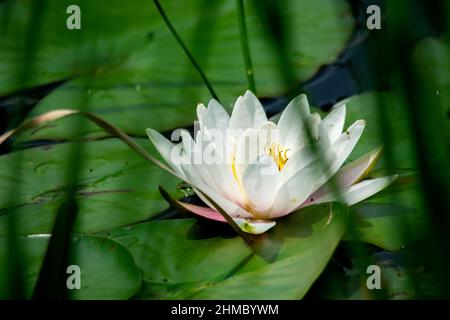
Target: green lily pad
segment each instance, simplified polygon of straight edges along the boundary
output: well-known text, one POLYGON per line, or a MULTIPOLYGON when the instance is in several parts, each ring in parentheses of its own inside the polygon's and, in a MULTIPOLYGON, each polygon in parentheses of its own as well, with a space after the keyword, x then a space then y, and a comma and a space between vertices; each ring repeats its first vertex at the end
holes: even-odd
POLYGON ((301 299, 327 264, 345 229, 347 221, 346 209, 341 205, 335 203, 308 207, 279 220, 273 229, 259 238, 260 244, 254 252, 238 237, 217 227, 222 225, 201 220, 187 219, 146 222, 135 226, 116 229, 109 232, 109 236, 125 246, 130 251, 143 275, 143 287, 135 297, 141 299, 301 299))
MULTIPOLYGON (((384 92, 370 92, 355 96, 346 100, 347 111, 346 124, 347 127, 357 120, 362 119, 366 121, 366 125, 363 133, 355 149, 352 153, 349 159, 353 160, 382 145, 385 145, 385 153, 389 152, 393 163, 390 166, 403 169, 416 168, 414 143, 409 126, 408 114, 408 110, 400 96, 394 93, 384 92), (388 133, 387 140, 386 142, 384 134, 388 133)), ((385 154, 381 159, 379 167, 387 167, 387 155, 385 154)))
MULTIPOLYGON (((95 236, 77 236, 72 239, 72 248, 74 256, 69 263, 80 267, 80 282, 81 288, 69 291, 71 299, 128 299, 138 291, 141 284, 139 272, 130 253, 121 245, 109 239, 95 236)), ((44 257, 49 240, 49 236, 41 236, 19 238, 18 244, 22 250, 26 296, 31 297, 44 257)), ((8 262, 6 258, 7 239, 0 239, 0 285, 0 298, 7 298, 6 291, 7 275, 4 271, 8 262)))
MULTIPOLYGON (((64 13, 68 2, 52 0, 49 5, 53 10, 43 10, 40 30, 43 38, 35 45, 41 48, 30 73, 37 78, 32 85, 47 83, 50 79, 38 77, 42 73, 55 69, 53 80, 62 79, 81 74, 82 76, 67 82, 41 101, 31 115, 62 107, 80 109, 86 106, 91 110, 133 135, 145 136, 145 128, 150 127, 162 131, 192 124, 197 103, 208 102, 211 97, 204 84, 162 21, 152 3, 147 1, 132 1, 125 4, 120 1, 100 1, 94 10, 87 0, 78 1, 86 24, 78 31, 69 31, 65 29, 64 13), (79 49, 81 45, 87 51, 91 48, 94 62, 83 63, 79 61, 79 49), (73 72, 73 68, 92 70, 92 65, 96 66, 95 73, 73 72), (65 45, 59 50, 59 43, 65 45)), ((235 1, 166 1, 162 3, 169 17, 206 74, 224 104, 228 106, 247 89, 247 84, 238 27, 235 1)), ((325 0, 312 1, 286 1, 281 13, 288 30, 289 54, 292 58, 293 68, 298 81, 310 78, 321 65, 334 61, 349 39, 353 26, 353 20, 348 2, 325 0)), ((260 21, 250 1, 245 1, 247 26, 258 96, 276 96, 288 91, 282 78, 278 58, 260 21)), ((71 130, 74 119, 67 118, 24 135, 23 140, 47 139, 62 140, 82 136, 96 137, 108 135, 94 126, 88 125, 81 131, 71 130)), ((16 25, 16 15, 12 14, 8 43, 15 41, 17 30, 26 27, 16 25)), ((13 47, 5 45, 3 55, 20 57, 13 47)), ((0 59, 0 71, 13 69, 8 61, 0 59)), ((29 10, 30 2, 26 1, 19 4, 29 10)), ((4 94, 19 88, 15 87, 3 89, 4 94)), ((10 77, 11 72, 3 71, 2 77, 10 77)))
POLYGON ((398 250, 421 239, 424 235, 426 229, 427 221, 424 213, 426 212, 421 201, 421 194, 420 185, 411 183, 404 185, 395 185, 367 200, 350 208, 350 213, 354 223, 354 229, 348 231, 344 237, 344 240, 363 241, 387 250, 398 250))
MULTIPOLYGON (((138 222, 152 217, 168 207, 158 190, 158 185, 163 185, 176 197, 181 197, 182 193, 177 191, 178 179, 151 164, 138 155, 121 141, 116 139, 109 139, 100 141, 82 143, 78 161, 82 162, 77 182, 77 200, 79 204, 79 211, 75 224, 75 232, 95 232, 138 222)), ((70 152, 77 143, 66 143, 28 149, 11 153, 0 157, 0 237, 6 236, 8 208, 15 207, 14 213, 18 224, 18 233, 24 235, 51 232, 56 213, 65 194, 68 182, 66 173, 68 169, 70 152), (10 190, 20 183, 20 188, 15 198, 16 203, 10 203, 10 190), (20 156, 21 174, 17 175, 11 169, 20 156)), ((145 148, 149 148, 152 144, 146 139, 135 139, 145 148)))

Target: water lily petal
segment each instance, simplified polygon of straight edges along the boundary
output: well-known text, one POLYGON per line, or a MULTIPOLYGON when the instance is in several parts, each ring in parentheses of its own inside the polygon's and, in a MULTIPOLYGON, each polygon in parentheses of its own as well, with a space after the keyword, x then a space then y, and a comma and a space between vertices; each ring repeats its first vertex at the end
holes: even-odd
POLYGON ((194 190, 199 197, 210 207, 215 210, 215 207, 203 196, 202 192, 206 194, 209 197, 226 212, 229 216, 233 218, 237 217, 241 218, 254 217, 251 213, 244 209, 237 203, 228 199, 212 188, 205 183, 199 176, 197 172, 194 167, 190 164, 183 164, 182 167, 186 177, 186 181, 192 185, 194 190), (201 189, 201 192, 197 191, 201 189))
POLYGON ((341 135, 329 149, 336 155, 336 159, 331 165, 328 174, 329 176, 322 177, 322 179, 328 180, 328 178, 334 175, 343 164, 353 150, 358 141, 361 136, 365 126, 365 121, 359 120, 354 123, 343 133, 341 135))
POLYGON ((395 181, 398 175, 391 176, 365 180, 361 182, 350 187, 350 188, 343 196, 349 206, 353 205, 366 199, 377 193, 385 188, 395 181))
POLYGON ((290 212, 289 210, 291 206, 290 201, 290 196, 288 184, 283 183, 276 193, 276 195, 273 200, 272 207, 268 216, 268 218, 274 218, 283 216, 289 213, 290 212))
POLYGON ((278 167, 270 156, 263 154, 265 155, 260 155, 254 163, 250 163, 246 168, 242 178, 242 182, 245 193, 247 197, 248 203, 254 213, 261 217, 272 207, 273 200, 275 192, 278 188, 278 184, 280 179, 278 167))
MULTIPOLYGON (((391 176, 365 180, 341 191, 341 196, 345 201, 348 206, 350 206, 362 201, 368 198, 382 190, 391 184, 397 177, 397 175, 391 176)), ((329 193, 307 204, 301 206, 304 207, 308 205, 329 202, 337 200, 337 197, 333 193, 329 193)))
POLYGON ((258 220, 254 220, 238 218, 233 218, 234 221, 244 232, 252 234, 262 234, 276 225, 276 222, 272 221, 258 220))
POLYGON ((214 129, 218 129, 224 132, 227 128, 229 124, 230 117, 221 104, 217 100, 212 99, 209 103, 207 108, 202 104, 197 105, 197 116, 200 123, 200 127, 203 131, 203 128, 214 129))
MULTIPOLYGON (((378 161, 381 156, 382 147, 375 149, 356 160, 352 162, 338 170, 335 176, 337 183, 340 188, 347 188, 365 178, 366 176, 372 169, 378 161)), ((318 199, 326 195, 331 192, 331 188, 329 184, 325 184, 311 195, 311 199, 318 199)))
POLYGON ((247 128, 238 140, 235 147, 235 152, 233 156, 232 167, 236 181, 242 186, 242 176, 248 164, 252 161, 257 158, 259 152, 257 143, 258 137, 258 130, 251 128, 247 128))
POLYGON ((276 124, 267 120, 259 127, 257 129, 251 128, 246 129, 237 140, 234 153, 231 157, 234 159, 233 164, 236 177, 240 184, 242 181, 242 176, 246 168, 249 163, 255 163, 257 158, 262 154, 266 154, 265 150, 267 146, 278 142, 278 132, 276 124))
POLYGON ((286 181, 289 179, 300 170, 304 168, 310 164, 314 161, 318 159, 317 155, 314 151, 312 145, 308 144, 294 151, 289 150, 287 153, 288 159, 286 163, 281 171, 282 180, 286 181))
MULTIPOLYGON (((273 221, 258 220, 238 218, 233 218, 233 220, 244 232, 252 234, 260 234, 265 232, 277 224, 273 221)), ((176 204, 186 210, 195 214, 211 220, 227 223, 226 219, 218 212, 208 207, 204 207, 196 205, 190 204, 175 200, 176 204)))
POLYGON ((181 144, 176 145, 171 142, 158 132, 152 129, 148 128, 147 127, 146 131, 149 138, 162 157, 165 161, 176 174, 182 179, 184 179, 184 174, 180 166, 180 162, 182 161, 181 156, 182 152, 181 151, 181 144), (177 162, 175 158, 179 159, 177 162))
MULTIPOLYGON (((234 179, 230 163, 224 163, 219 158, 216 162, 214 159, 207 159, 209 152, 215 152, 216 147, 213 142, 209 142, 203 139, 201 145, 200 145, 195 142, 187 131, 182 131, 181 134, 183 146, 186 146, 185 151, 189 154, 185 155, 190 159, 190 170, 194 171, 198 179, 203 181, 207 186, 221 194, 221 195, 238 203, 243 203, 244 197, 237 183, 234 179), (205 151, 209 148, 208 152, 205 151)), ((188 166, 184 166, 185 170, 188 166)))
POLYGON ((354 184, 364 179, 367 175, 373 168, 379 160, 381 156, 383 147, 380 147, 373 150, 354 161, 343 167, 337 172, 336 176, 341 185, 345 186, 349 186, 354 184))
POLYGON ((278 191, 274 199, 274 203, 278 203, 286 200, 286 191, 288 195, 288 210, 278 212, 273 209, 271 217, 278 217, 286 215, 299 206, 307 199, 309 195, 319 187, 318 183, 320 183, 319 178, 324 174, 324 169, 321 161, 315 161, 299 171, 282 185, 278 191))
POLYGON ((281 143, 287 148, 294 150, 309 142, 308 137, 305 130, 306 130, 305 123, 309 125, 313 134, 318 131, 318 125, 320 122, 320 116, 316 115, 311 115, 310 112, 309 104, 305 95, 301 94, 291 101, 283 112, 278 123, 278 127, 280 131, 280 135, 281 143))
POLYGON ((320 134, 321 140, 325 139, 325 143, 332 145, 339 137, 342 133, 344 126, 345 119, 346 115, 346 108, 345 104, 340 106, 337 106, 331 110, 329 114, 324 118, 320 124, 319 130, 320 134))
POLYGON ((229 129, 241 129, 256 128, 260 127, 263 123, 267 121, 267 117, 263 108, 260 102, 254 94, 249 91, 247 91, 244 95, 239 97, 236 102, 234 106, 230 120, 229 129))
POLYGON ((190 204, 177 200, 175 202, 186 210, 195 214, 203 217, 208 219, 226 223, 227 221, 226 220, 219 212, 208 207, 201 206, 190 204))

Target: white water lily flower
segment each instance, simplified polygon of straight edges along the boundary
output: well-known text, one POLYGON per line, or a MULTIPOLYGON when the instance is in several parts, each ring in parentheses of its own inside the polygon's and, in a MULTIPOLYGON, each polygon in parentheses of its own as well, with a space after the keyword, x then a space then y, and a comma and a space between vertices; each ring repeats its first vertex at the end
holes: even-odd
POLYGON ((201 216, 218 221, 227 222, 207 198, 211 200, 230 216, 243 231, 254 234, 260 234, 273 227, 276 219, 309 205, 343 199, 347 205, 352 205, 373 195, 389 185, 395 178, 394 176, 363 180, 379 158, 382 149, 377 149, 349 164, 342 167, 361 136, 365 125, 364 120, 358 120, 343 132, 346 110, 345 105, 336 106, 322 121, 318 114, 311 114, 308 102, 305 95, 301 95, 292 100, 282 114, 277 124, 268 120, 261 103, 251 92, 247 91, 244 96, 239 97, 235 103, 231 117, 217 101, 211 100, 207 108, 201 104, 196 108, 200 127, 194 140, 186 130, 181 132, 181 142, 175 145, 153 129, 147 129, 148 136, 167 163, 177 176, 193 186, 194 190, 209 207, 203 207, 178 201, 185 209, 201 216), (329 185, 329 179, 334 175, 341 195, 337 198, 329 185), (205 161, 204 154, 215 155, 217 161, 205 161))

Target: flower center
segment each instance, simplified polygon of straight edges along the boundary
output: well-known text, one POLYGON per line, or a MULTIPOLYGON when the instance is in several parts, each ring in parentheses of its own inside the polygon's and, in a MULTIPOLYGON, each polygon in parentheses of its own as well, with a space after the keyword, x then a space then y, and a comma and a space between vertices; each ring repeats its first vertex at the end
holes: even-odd
POLYGON ((266 154, 270 156, 275 162, 277 166, 279 171, 281 171, 288 159, 287 154, 287 153, 290 149, 282 147, 279 144, 273 143, 271 145, 267 144, 265 147, 265 150, 266 154))

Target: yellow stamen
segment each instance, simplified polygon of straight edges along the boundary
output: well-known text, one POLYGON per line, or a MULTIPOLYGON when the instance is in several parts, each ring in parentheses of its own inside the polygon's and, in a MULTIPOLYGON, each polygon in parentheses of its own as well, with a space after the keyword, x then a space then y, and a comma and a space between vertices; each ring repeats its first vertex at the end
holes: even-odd
POLYGON ((287 152, 291 149, 284 148, 278 144, 273 144, 271 145, 266 145, 265 147, 265 151, 267 155, 271 156, 277 165, 279 171, 281 171, 288 159, 287 154, 287 152))

